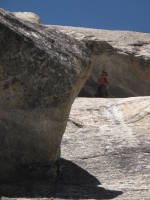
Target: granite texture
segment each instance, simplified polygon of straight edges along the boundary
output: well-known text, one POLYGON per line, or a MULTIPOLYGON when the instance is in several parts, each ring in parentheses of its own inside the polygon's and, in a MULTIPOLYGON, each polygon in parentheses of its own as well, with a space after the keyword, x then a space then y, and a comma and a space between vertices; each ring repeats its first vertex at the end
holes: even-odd
POLYGON ((71 38, 52 27, 48 29, 44 26, 17 18, 12 14, 0 8, 0 139, 1 143, 0 160, 0 179, 6 178, 15 174, 20 167, 33 165, 37 163, 48 163, 55 162, 59 156, 60 145, 62 136, 65 130, 71 106, 88 76, 92 67, 92 58, 94 54, 88 50, 84 43, 71 38))
POLYGON ((24 176, 18 181, 14 180, 14 183, 0 183, 0 194, 3 200, 9 200, 12 198, 15 200, 39 199, 44 200, 49 200, 84 199, 103 200, 107 199, 122 200, 149 200, 150 194, 150 131, 150 97, 140 97, 138 98, 116 99, 100 99, 78 98, 73 104, 66 131, 62 141, 62 158, 60 161, 60 170, 57 175, 57 179, 52 183, 47 175, 41 173, 50 166, 38 165, 39 169, 37 178, 24 176))
POLYGON ((149 96, 150 92, 149 87, 150 89, 150 33, 141 33, 129 31, 116 31, 97 29, 82 28, 72 27, 58 26, 54 26, 58 30, 72 37, 77 39, 79 41, 83 41, 88 43, 89 48, 91 48, 95 51, 100 54, 95 60, 93 70, 87 82, 81 92, 80 96, 90 97, 94 97, 96 93, 99 78, 102 70, 107 70, 109 77, 109 87, 108 89, 109 93, 109 97, 120 97, 143 96, 149 96), (92 47, 93 42, 97 45, 102 44, 98 48, 92 47), (107 45, 107 52, 106 49, 106 44, 109 45, 109 49, 107 45))

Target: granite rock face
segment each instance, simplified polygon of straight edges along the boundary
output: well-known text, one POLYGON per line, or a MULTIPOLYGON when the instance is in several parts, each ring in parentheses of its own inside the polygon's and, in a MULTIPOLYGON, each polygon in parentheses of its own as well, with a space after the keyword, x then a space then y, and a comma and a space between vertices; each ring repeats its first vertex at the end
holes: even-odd
MULTIPOLYGON (((119 99, 77 98, 73 104, 68 123, 67 128, 62 141, 62 155, 63 159, 60 160, 61 168, 61 172, 54 184, 51 184, 47 176, 40 180, 33 181, 31 178, 27 181, 27 177, 23 177, 23 182, 12 184, 0 183, 0 196, 2 200, 10 199, 19 200, 37 199, 42 200, 59 199, 63 200, 70 199, 84 199, 103 200, 107 199, 122 200, 149 200, 150 194, 150 122, 150 97, 135 97, 133 98, 119 99)), ((40 170, 39 175, 43 166, 38 165, 40 170)))
MULTIPOLYGON (((137 73, 131 73, 132 78, 140 80, 141 74, 141 70, 145 81, 138 88, 136 81, 127 78, 128 85, 136 85, 136 94, 144 88, 142 95, 147 95, 149 90, 149 35, 144 33, 142 43, 143 44, 137 45, 137 40, 142 36, 136 32, 134 38, 132 33, 130 34, 131 44, 129 48, 127 33, 121 33, 102 31, 96 31, 95 36, 92 35, 93 30, 79 29, 73 28, 44 25, 17 18, 12 14, 2 9, 0 11, 0 139, 1 143, 0 148, 0 178, 2 179, 13 174, 23 166, 26 168, 39 163, 43 163, 51 165, 59 156, 61 139, 65 130, 72 103, 80 91, 91 72, 92 68, 95 68, 101 62, 103 58, 114 60, 114 63, 119 62, 124 62, 124 73, 120 69, 120 74, 117 74, 117 77, 123 76, 131 70, 127 63, 133 61, 133 65, 137 73), (139 61, 143 62, 145 67, 140 68, 139 61), (139 50, 133 51, 135 46, 139 50)), ((116 79, 112 79, 120 83, 122 79, 116 79)), ((114 69, 110 64, 110 71, 114 69)))
POLYGON ((77 98, 72 107, 66 131, 62 143, 62 156, 70 160, 79 167, 85 170, 97 179, 97 185, 95 180, 92 184, 92 181, 83 182, 82 178, 75 179, 77 183, 73 183, 74 179, 70 179, 70 183, 68 180, 68 185, 63 186, 63 195, 72 194, 72 198, 81 197, 78 199, 106 199, 129 200, 149 200, 150 194, 150 114, 150 97, 134 97, 130 98, 118 99, 77 98))
POLYGON ((75 38, 80 41, 89 41, 89 48, 93 48, 91 44, 90 46, 90 42, 98 44, 103 42, 103 47, 100 49, 96 48, 97 52, 101 53, 98 58, 95 59, 94 67, 91 75, 80 94, 80 96, 95 96, 97 85, 98 80, 101 73, 103 69, 107 71, 109 75, 109 97, 120 97, 143 96, 149 96, 150 94, 150 34, 146 33, 141 33, 125 31, 114 31, 95 29, 80 28, 70 27, 54 26, 59 30, 66 34, 75 38), (103 51, 106 43, 110 45, 110 50, 112 47, 112 51, 103 51))
POLYGON ((36 14, 31 12, 13 12, 14 15, 18 18, 23 20, 32 22, 33 23, 38 23, 39 25, 40 21, 40 17, 36 14))
POLYGON ((85 44, 64 34, 52 27, 48 29, 44 26, 17 18, 12 14, 2 9, 0 11, 0 139, 1 143, 0 148, 0 178, 14 174, 14 171, 21 166, 26 166, 35 163, 48 163, 56 160, 59 154, 59 150, 62 136, 65 130, 66 125, 71 106, 88 76, 92 67, 92 52, 88 50, 85 44))

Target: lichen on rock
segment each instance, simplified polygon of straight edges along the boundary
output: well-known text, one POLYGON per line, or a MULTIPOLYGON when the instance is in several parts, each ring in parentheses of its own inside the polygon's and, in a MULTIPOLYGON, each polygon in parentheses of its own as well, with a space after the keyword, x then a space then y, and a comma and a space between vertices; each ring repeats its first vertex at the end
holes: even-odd
POLYGON ((22 166, 36 166, 37 163, 46 163, 54 168, 54 162, 58 159, 62 137, 65 130, 72 103, 78 94, 91 73, 92 69, 99 65, 104 68, 106 60, 109 67, 109 72, 116 72, 116 68, 120 72, 115 75, 121 78, 116 81, 115 77, 110 81, 115 85, 125 83, 120 80, 127 72, 131 70, 131 77, 127 82, 136 89, 137 95, 139 90, 135 81, 130 81, 133 76, 132 70, 135 70, 137 76, 136 81, 139 77, 146 77, 145 82, 140 86, 141 90, 146 86, 144 94, 148 94, 150 83, 148 78, 150 73, 149 66, 149 46, 150 38, 148 34, 144 35, 143 43, 137 43, 140 34, 135 34, 138 39, 133 38, 133 34, 120 32, 119 33, 99 30, 94 30, 84 29, 53 26, 44 25, 17 18, 15 15, 0 8, 0 139, 1 143, 0 148, 0 178, 5 179, 11 176, 22 166), (140 65, 144 66, 143 71, 141 76, 140 65), (126 44, 129 38, 130 42, 126 44), (146 44, 146 48, 142 49, 146 44), (130 68, 132 64, 133 68, 130 68))
POLYGON ((20 20, 10 13, 2 9, 0 11, 0 139, 1 143, 0 162, 0 177, 10 176, 20 166, 35 163, 42 163, 56 161, 59 151, 62 136, 64 132, 72 103, 88 76, 92 67, 91 62, 91 54, 84 43, 71 38, 52 27, 53 28, 47 30, 45 26, 20 20))

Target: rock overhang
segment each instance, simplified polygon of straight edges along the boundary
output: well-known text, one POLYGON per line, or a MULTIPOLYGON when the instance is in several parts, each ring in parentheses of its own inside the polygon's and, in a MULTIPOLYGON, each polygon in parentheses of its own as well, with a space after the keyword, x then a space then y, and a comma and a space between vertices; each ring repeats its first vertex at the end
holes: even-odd
MULTIPOLYGON (((90 30, 85 30, 72 27, 70 32, 67 28, 37 24, 32 23, 18 19, 13 15, 2 9, 0 11, 0 23, 1 27, 0 32, 0 45, 4 47, 0 52, 0 88, 1 92, 0 101, 0 128, 3 132, 0 136, 6 135, 6 139, 1 147, 3 152, 0 159, 4 160, 2 155, 7 158, 6 162, 0 169, 1 175, 5 170, 9 170, 19 164, 29 164, 33 162, 44 162, 57 161, 62 136, 65 130, 71 106, 79 91, 90 74, 93 67, 108 59, 108 62, 113 61, 114 65, 120 58, 119 65, 123 62, 126 70, 128 70, 128 61, 134 61, 138 60, 138 70, 140 60, 134 54, 130 54, 130 50, 133 46, 132 44, 126 53, 127 48, 125 45, 125 52, 121 37, 123 36, 123 42, 128 40, 126 34, 121 34, 117 37, 116 32, 112 33, 108 31, 98 31, 99 37, 96 32, 94 38, 90 30), (106 35, 110 35, 106 41, 106 35), (110 40, 111 34, 114 40, 110 40), (7 153, 4 149, 8 149, 7 153), (6 131, 6 126, 8 127, 6 131)), ((144 45, 137 43, 141 34, 137 34, 137 39, 131 42, 138 50, 141 54, 141 58, 145 63, 144 55, 144 51, 139 49, 146 45, 148 49, 149 36, 144 36, 144 45)), ((129 37, 133 38, 133 34, 129 34, 129 37)), ((145 57, 149 60, 149 56, 145 57)))
MULTIPOLYGON (((27 56, 23 59, 26 59, 29 65, 31 64, 29 61, 31 57, 36 57, 35 64, 36 62, 37 67, 35 66, 37 71, 38 66, 42 66, 47 65, 50 70, 48 72, 50 76, 54 77, 58 75, 58 67, 59 69, 59 79, 54 78, 56 82, 55 84, 56 88, 54 89, 54 93, 56 93, 61 89, 65 95, 65 90, 72 89, 73 91, 73 85, 78 80, 77 76, 82 76, 82 68, 90 68, 90 62, 91 52, 87 51, 87 47, 84 43, 71 38, 65 34, 64 34, 57 30, 53 27, 48 29, 43 25, 35 24, 25 21, 18 19, 11 14, 1 9, 1 22, 3 29, 1 27, 1 33, 4 28, 7 33, 11 31, 11 36, 16 37, 16 41, 20 40, 17 45, 23 44, 24 42, 31 54, 27 56), (62 85, 60 84, 58 88, 57 83, 59 80, 68 85, 62 85), (31 52, 29 49, 33 49, 31 52), (43 61, 45 58, 45 64, 43 61), (68 73, 71 76, 67 76, 68 73), (63 77, 66 77, 64 81, 63 77), (64 89, 68 86, 69 88, 64 89), (9 31, 8 29, 9 26, 9 31), (57 91, 56 90, 57 87, 57 91)), ((56 97, 55 102, 59 95, 55 94, 56 97)), ((5 43, 5 41, 1 41, 1 44, 5 43)), ((21 57, 18 57, 18 59, 22 59, 21 57)), ((24 52, 27 51, 24 48, 24 52)), ((9 40, 10 44, 12 42, 9 40)), ((86 77, 82 78, 85 79, 86 77)), ((20 49, 17 50, 20 51, 20 49)), ((68 96, 65 97, 68 98, 68 96)), ((6 41, 6 36, 5 39, 6 41)), ((51 90, 52 92, 52 87, 51 90)))
POLYGON ((1 146, 0 163, 0 175, 1 179, 6 179, 11 176, 16 174, 18 167, 25 166, 36 163, 49 163, 52 169, 51 174, 55 171, 56 167, 53 163, 59 158, 60 147, 62 136, 65 130, 71 106, 74 100, 90 73, 92 66, 93 53, 90 50, 89 52, 85 42, 74 39, 61 32, 53 27, 48 29, 42 25, 33 23, 17 18, 12 14, 2 9, 0 11, 0 95, 0 140, 4 139, 1 146))

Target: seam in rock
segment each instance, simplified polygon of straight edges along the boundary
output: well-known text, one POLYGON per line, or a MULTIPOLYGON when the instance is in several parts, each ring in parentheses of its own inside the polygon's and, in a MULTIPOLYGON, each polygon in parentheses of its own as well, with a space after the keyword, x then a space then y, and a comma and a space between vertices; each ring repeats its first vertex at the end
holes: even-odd
POLYGON ((74 119, 69 118, 68 121, 69 121, 79 128, 83 128, 83 124, 80 123, 73 120, 74 119))

